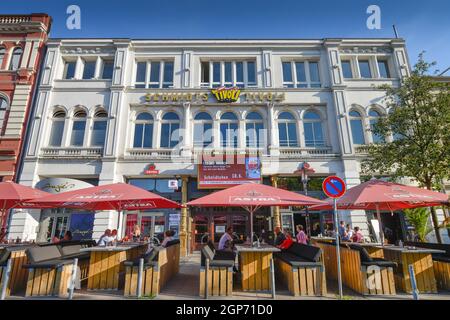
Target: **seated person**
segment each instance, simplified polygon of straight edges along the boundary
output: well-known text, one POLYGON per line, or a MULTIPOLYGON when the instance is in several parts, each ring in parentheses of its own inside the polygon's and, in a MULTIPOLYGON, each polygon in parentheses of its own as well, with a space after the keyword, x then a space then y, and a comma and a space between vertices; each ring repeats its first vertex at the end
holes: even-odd
POLYGON ((166 230, 164 233, 164 239, 162 243, 161 244, 162 247, 166 247, 166 246, 168 242, 173 240, 173 235, 176 233, 172 230, 166 230))
POLYGON ((97 243, 98 246, 106 246, 108 245, 110 241, 111 231, 110 229, 106 229, 104 233, 100 238, 97 243))
POLYGON ((66 231, 63 238, 60 242, 67 241, 71 241, 72 239, 72 235, 71 231, 66 231))
POLYGON ((354 229, 354 233, 352 239, 353 242, 360 243, 364 242, 364 238, 362 233, 359 228, 359 227, 356 226, 354 229))
POLYGON ((275 246, 279 246, 286 238, 285 234, 282 232, 280 227, 275 227, 274 232, 276 237, 274 243, 275 246))
POLYGON ((286 232, 285 239, 281 244, 277 246, 280 249, 287 249, 292 245, 294 241, 293 241, 291 232, 286 232))
POLYGON ((222 236, 220 239, 219 243, 218 250, 232 250, 233 244, 233 240, 232 236, 233 232, 233 228, 232 227, 228 227, 226 231, 222 236))

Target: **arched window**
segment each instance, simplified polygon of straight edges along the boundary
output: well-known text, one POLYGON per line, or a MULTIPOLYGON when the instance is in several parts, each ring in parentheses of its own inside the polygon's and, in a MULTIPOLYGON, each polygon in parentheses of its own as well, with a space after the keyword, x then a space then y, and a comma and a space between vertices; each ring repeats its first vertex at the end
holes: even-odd
POLYGON ((0 71, 2 68, 5 55, 5 48, 1 47, 0 48, 0 71))
POLYGON ((303 121, 304 126, 305 144, 306 147, 321 147, 325 145, 323 134, 322 125, 321 119, 319 114, 313 111, 308 111, 304 114, 303 121))
POLYGON ((227 112, 221 115, 220 121, 221 147, 230 147, 237 148, 238 144, 238 118, 233 112, 227 112))
POLYGON ((72 129, 72 131, 70 143, 71 146, 83 146, 84 144, 84 139, 86 124, 86 119, 87 115, 85 111, 84 110, 80 110, 76 112, 75 111, 72 129))
POLYGON ((172 148, 176 146, 179 142, 180 138, 179 134, 180 122, 179 118, 177 114, 173 112, 168 112, 162 117, 161 130, 161 140, 160 147, 165 148, 172 148))
POLYGON ((52 125, 51 129, 49 142, 49 146, 56 147, 61 147, 64 130, 66 114, 63 110, 58 110, 53 113, 52 120, 52 125))
POLYGON ((16 70, 19 68, 23 50, 19 47, 18 47, 13 50, 10 62, 9 70, 16 70))
POLYGON ((194 138, 193 136, 194 147, 206 147, 212 143, 212 132, 213 122, 212 118, 208 113, 204 112, 200 112, 195 116, 194 121, 194 138))
POLYGON ((365 144, 365 140, 364 133, 363 124, 361 114, 357 111, 352 109, 349 113, 349 117, 350 123, 353 142, 353 144, 357 145, 361 145, 365 144))
POLYGON ((283 112, 279 115, 278 119, 279 145, 282 147, 298 147, 297 125, 295 117, 289 112, 283 112))
POLYGON ((372 139, 373 143, 380 143, 384 142, 384 140, 382 136, 378 135, 373 132, 374 125, 376 124, 378 120, 381 116, 379 112, 373 109, 372 108, 369 112, 369 120, 370 126, 372 133, 372 139))
POLYGON ((135 124, 134 137, 133 148, 152 148, 153 134, 153 116, 148 113, 144 112, 139 114, 136 118, 135 124))
POLYGON ((250 112, 246 118, 246 146, 255 148, 256 147, 262 147, 264 144, 264 129, 263 118, 259 113, 255 112, 250 112))
POLYGON ((4 125, 6 114, 8 108, 8 104, 7 100, 3 97, 0 96, 0 135, 4 134, 3 133, 4 125))
POLYGON ((102 110, 99 110, 95 113, 94 118, 93 127, 91 141, 91 146, 99 146, 103 147, 105 142, 106 131, 107 125, 107 115, 106 111, 102 110))

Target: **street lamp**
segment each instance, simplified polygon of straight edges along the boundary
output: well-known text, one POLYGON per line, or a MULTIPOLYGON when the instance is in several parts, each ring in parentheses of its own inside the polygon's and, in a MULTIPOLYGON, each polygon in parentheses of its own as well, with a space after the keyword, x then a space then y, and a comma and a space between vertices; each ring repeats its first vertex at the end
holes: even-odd
MULTIPOLYGON (((309 180, 308 175, 314 173, 315 171, 310 165, 309 163, 304 161, 299 165, 299 169, 298 169, 293 173, 300 176, 301 181, 303 185, 304 192, 306 196, 308 195, 307 184, 309 180)), ((306 215, 308 223, 307 224, 306 228, 308 233, 310 234, 309 217, 308 207, 306 207, 305 210, 306 215)), ((294 229, 295 231, 295 226, 294 229)))

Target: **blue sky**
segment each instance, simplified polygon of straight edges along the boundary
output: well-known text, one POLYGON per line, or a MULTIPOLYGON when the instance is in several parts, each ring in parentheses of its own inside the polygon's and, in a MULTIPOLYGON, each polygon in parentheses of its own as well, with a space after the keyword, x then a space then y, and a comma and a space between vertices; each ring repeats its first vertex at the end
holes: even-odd
POLYGON ((394 0, 315 0, 228 0, 224 1, 204 0, 79 0, 13 0, 2 0, 0 4, 0 13, 14 13, 47 12, 54 18, 51 34, 54 38, 67 37, 72 38, 81 37, 92 38, 96 37, 153 38, 312 38, 339 37, 367 37, 376 38, 393 37, 392 24, 396 25, 400 36, 406 39, 411 63, 415 62, 419 52, 425 49, 427 60, 439 62, 436 68, 443 70, 450 67, 450 1, 446 0, 394 0), (81 9, 81 30, 67 30, 66 25, 66 8, 71 4, 77 4, 81 9), (371 3, 381 7, 381 30, 369 30, 366 26, 367 15, 366 10, 371 3))

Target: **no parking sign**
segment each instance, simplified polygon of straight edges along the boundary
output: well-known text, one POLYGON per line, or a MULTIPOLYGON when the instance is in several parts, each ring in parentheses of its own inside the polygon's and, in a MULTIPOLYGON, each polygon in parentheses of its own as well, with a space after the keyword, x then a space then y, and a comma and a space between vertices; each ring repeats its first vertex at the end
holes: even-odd
POLYGON ((336 176, 331 176, 327 178, 323 181, 323 185, 322 185, 324 193, 329 197, 332 198, 340 198, 346 191, 346 185, 344 181, 340 178, 336 176))

